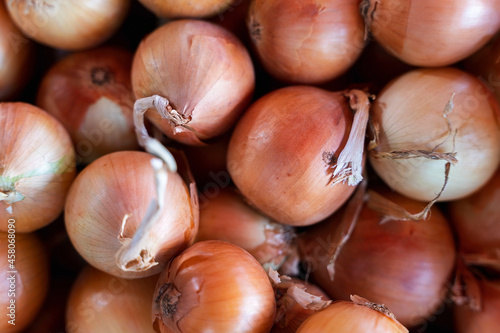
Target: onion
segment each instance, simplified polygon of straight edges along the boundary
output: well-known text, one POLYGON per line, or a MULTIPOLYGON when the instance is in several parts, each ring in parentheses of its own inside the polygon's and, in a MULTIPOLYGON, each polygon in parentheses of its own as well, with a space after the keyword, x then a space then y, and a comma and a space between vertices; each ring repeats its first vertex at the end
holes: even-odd
MULTIPOLYGON (((370 206, 364 205, 351 235, 337 255, 333 268, 333 281, 329 267, 331 263, 332 251, 337 246, 336 235, 341 231, 342 210, 299 235, 299 251, 315 282, 332 298, 347 300, 351 294, 363 295, 373 301, 388 306, 402 324, 409 327, 418 325, 424 321, 443 303, 456 260, 453 234, 446 219, 436 206, 432 206, 430 216, 427 221, 395 220, 386 221, 385 216, 370 206)), ((388 191, 381 191, 385 197, 408 211, 419 211, 424 204, 388 191)))
POLYGON ((17 224, 17 220, 11 219, 13 227, 6 233, 0 233, 0 250, 2 254, 0 257, 0 306, 2 310, 2 319, 0 322, 0 329, 3 333, 20 332, 31 323, 39 311, 47 294, 49 282, 49 267, 48 258, 45 249, 38 236, 32 233, 16 233, 17 224))
POLYGON ((413 65, 424 67, 448 66, 465 58, 478 50, 487 43, 500 28, 500 3, 495 0, 485 0, 465 1, 449 0, 437 2, 433 0, 423 0, 416 2, 409 0, 364 0, 363 6, 365 10, 366 23, 374 38, 387 50, 402 60, 413 65))
POLYGON ((246 251, 225 241, 209 240, 194 244, 173 260, 169 264, 161 274, 156 287, 153 304, 154 326, 159 332, 269 332, 273 323, 276 305, 272 286, 262 266, 246 251))
POLYGON ((275 270, 279 269, 290 256, 294 255, 295 243, 295 232, 293 227, 280 224, 273 221, 256 211, 245 203, 241 195, 232 188, 226 188, 219 191, 217 195, 209 196, 207 192, 199 197, 208 197, 207 201, 200 201, 200 224, 197 236, 197 241, 210 240, 220 240, 232 243, 244 249, 254 256, 257 260, 266 270, 270 267, 275 270))
POLYGON ((413 199, 427 201, 435 199, 439 201, 447 201, 459 199, 476 191, 490 179, 500 163, 500 108, 494 97, 478 79, 460 70, 452 68, 417 69, 404 74, 393 80, 381 91, 372 107, 372 122, 374 129, 374 139, 369 148, 369 161, 378 175, 394 190, 413 199))
POLYGON ((26 85, 28 80, 31 76, 33 56, 35 50, 34 43, 27 39, 14 24, 8 14, 5 7, 5 3, 1 0, 0 5, 0 37, 0 100, 15 99, 26 85))
POLYGON ((293 83, 312 84, 322 83, 334 79, 348 70, 361 54, 364 47, 364 24, 358 8, 359 0, 279 0, 275 1, 253 0, 250 6, 247 21, 248 29, 259 58, 267 70, 274 76, 284 81, 293 83))
POLYGON ((88 265, 78 276, 71 289, 66 310, 66 332, 70 333, 83 332, 150 332, 154 332, 151 322, 151 302, 158 275, 140 279, 122 279, 109 275, 88 265))
POLYGON ((343 301, 334 302, 326 308, 310 316, 299 328, 296 332, 302 333, 326 331, 342 333, 360 332, 383 333, 390 333, 392 332, 405 333, 409 332, 404 326, 399 323, 389 309, 382 305, 372 303, 358 296, 351 296, 353 302, 343 301))
POLYGON ((149 110, 145 116, 169 137, 182 143, 194 145, 203 145, 202 141, 222 134, 232 127, 240 114, 250 101, 254 89, 255 79, 252 62, 247 50, 233 34, 216 24, 197 20, 176 20, 168 23, 155 30, 144 39, 136 51, 132 68, 132 85, 136 98, 141 99, 136 102, 136 112, 144 112, 155 105, 157 110, 149 110), (163 104, 159 105, 154 98, 160 98, 163 104))
POLYGON ((138 145, 134 131, 133 114, 133 108, 134 100, 130 80, 130 70, 132 59, 132 54, 126 50, 114 47, 103 47, 87 51, 83 51, 71 54, 54 65, 45 76, 40 84, 38 91, 37 105, 53 115, 62 123, 71 135, 79 160, 87 164, 99 157, 114 151, 138 149, 138 145))
POLYGON ((206 17, 220 13, 227 9, 236 0, 213 0, 195 1, 173 0, 166 1, 164 0, 139 0, 144 6, 160 17, 167 18, 173 18, 188 17, 197 18, 206 17))
POLYGON ((62 212, 67 192, 75 176, 75 153, 69 135, 62 125, 53 117, 39 108, 27 103, 0 103, 0 231, 7 232, 7 219, 14 217, 17 221, 16 231, 21 232, 29 232, 39 229, 55 220, 62 212))
POLYGON ((236 186, 251 205, 278 222, 291 225, 307 225, 315 223, 330 215, 346 201, 360 180, 363 163, 363 147, 369 104, 368 97, 362 91, 331 92, 310 86, 289 86, 269 93, 253 103, 238 122, 231 137, 228 149, 227 162, 228 170, 236 186), (355 110, 354 121, 352 114, 355 110))
POLYGON ((131 0, 88 0, 84 1, 30 0, 6 0, 8 11, 14 22, 24 34, 38 42, 54 48, 69 50, 75 50, 88 49, 96 46, 108 39, 118 30, 127 15, 131 0))
POLYGON ((108 154, 96 160, 83 169, 76 179, 69 192, 65 208, 65 222, 67 231, 72 243, 83 258, 93 266, 109 274, 123 278, 139 278, 159 273, 167 261, 193 243, 198 226, 198 212, 195 183, 187 183, 170 165, 167 170, 156 165, 158 160, 148 153, 133 151, 122 151, 108 154), (168 181, 162 179, 168 176, 168 181))

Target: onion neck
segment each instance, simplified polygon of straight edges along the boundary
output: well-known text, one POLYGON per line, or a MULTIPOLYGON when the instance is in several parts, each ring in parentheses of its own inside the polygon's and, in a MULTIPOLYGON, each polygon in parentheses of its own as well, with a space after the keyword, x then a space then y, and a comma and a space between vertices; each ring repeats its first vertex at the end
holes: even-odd
POLYGON ((354 304, 367 307, 368 308, 378 312, 392 320, 397 326, 399 332, 402 333, 408 333, 408 329, 401 324, 395 317, 393 313, 385 306, 384 305, 371 302, 359 296, 355 295, 351 295, 351 300, 354 304))

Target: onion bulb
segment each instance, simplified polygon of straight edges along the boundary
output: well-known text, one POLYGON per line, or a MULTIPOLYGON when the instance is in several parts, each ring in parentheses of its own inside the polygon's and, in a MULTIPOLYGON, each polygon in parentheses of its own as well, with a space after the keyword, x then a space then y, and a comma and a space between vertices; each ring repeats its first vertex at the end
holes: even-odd
POLYGON ((84 1, 30 0, 7 0, 6 3, 8 11, 14 22, 24 34, 38 42, 57 49, 72 50, 88 49, 96 46, 107 40, 118 30, 125 19, 130 5, 130 0, 88 0, 84 1))
POLYGON ((193 243, 198 226, 198 210, 194 183, 187 184, 180 174, 169 168, 156 166, 158 160, 148 153, 136 151, 123 151, 108 154, 96 160, 84 168, 76 178, 69 192, 65 208, 65 224, 70 240, 83 258, 93 266, 109 274, 123 278, 139 278, 159 273, 167 261, 193 243))
POLYGON ((394 190, 412 199, 426 201, 434 200, 445 201, 460 199, 476 191, 490 179, 500 163, 500 107, 492 94, 481 81, 467 73, 455 68, 442 68, 438 69, 417 69, 406 73, 393 80, 379 93, 371 111, 374 138, 369 147, 369 161, 382 180, 394 190))
POLYGON ((185 18, 189 17, 194 18, 199 18, 211 16, 222 12, 230 6, 236 0, 213 0, 195 1, 173 0, 139 0, 143 5, 159 17, 166 18, 185 18))
POLYGON ((273 324, 276 306, 273 289, 265 271, 262 267, 249 253, 237 246, 226 242, 214 240, 209 240, 194 244, 169 263, 161 273, 156 286, 153 302, 153 312, 155 329, 160 332, 263 332, 269 332, 273 324))
POLYGON ((363 5, 366 23, 375 40, 390 52, 402 60, 412 65, 423 67, 430 67, 447 66, 464 59, 485 45, 500 28, 500 3, 496 0, 479 0, 469 1, 447 0, 437 2, 433 0, 421 0, 416 2, 409 0, 364 0, 363 5))
POLYGON ((14 217, 17 221, 16 232, 29 232, 42 228, 56 219, 62 212, 67 193, 76 173, 75 164, 75 153, 69 135, 60 122, 43 110, 30 104, 20 102, 0 103, 0 231, 7 232, 7 220, 14 217))
POLYGON ((298 329, 297 333, 333 332, 344 333, 360 332, 383 333, 407 333, 409 330, 399 323, 389 309, 383 305, 373 303, 358 296, 351 296, 352 302, 346 301, 338 301, 333 303, 324 309, 308 317, 298 329))
POLYGON ((20 332, 29 325, 35 318, 41 308, 47 294, 49 283, 49 268, 48 257, 45 249, 38 236, 33 233, 16 233, 17 220, 12 219, 12 228, 8 233, 0 232, 0 250, 2 254, 0 257, 0 306, 2 310, 2 319, 0 322, 0 329, 2 333, 20 332))
MULTIPOLYGON (((386 216, 378 212, 379 207, 373 207, 364 203, 351 235, 338 254, 334 263, 333 281, 329 268, 333 251, 336 247, 336 236, 341 226, 342 210, 327 219, 299 234, 299 250, 306 266, 316 284, 334 299, 348 300, 351 294, 363 295, 375 302, 388 306, 401 323, 406 326, 415 326, 425 321, 443 303, 456 260, 454 239, 452 231, 444 216, 436 206, 431 207, 430 217, 426 221, 396 220, 386 221, 386 216)), ((386 198, 408 211, 420 211, 424 204, 388 191, 381 191, 386 198)))
POLYGON ((137 149, 138 145, 134 130, 133 113, 134 96, 131 89, 130 76, 130 71, 132 60, 132 54, 127 50, 115 47, 102 47, 88 51, 82 51, 71 54, 56 63, 45 75, 38 89, 37 105, 53 115, 62 123, 71 135, 79 160, 86 164, 105 154, 120 150, 132 150, 137 149))
POLYGON ((151 321, 151 302, 158 275, 139 279, 122 279, 109 275, 90 266, 86 266, 78 275, 71 289, 66 310, 66 332, 70 333, 91 332, 97 333, 112 332, 134 332, 155 333, 151 321))
POLYGON ((359 0, 278 0, 274 1, 258 0, 252 0, 248 14, 247 25, 252 42, 263 65, 268 72, 282 81, 305 84, 317 84, 332 80, 345 72, 352 66, 364 49, 364 23, 359 11, 359 0))
POLYGON ((228 147, 227 164, 228 170, 235 184, 247 201, 258 210, 280 223, 291 225, 310 225, 325 218, 339 208, 349 197, 362 177, 364 139, 369 107, 370 103, 366 94, 358 90, 339 92, 331 92, 311 86, 290 86, 270 92, 253 103, 238 122, 234 130, 228 147))
POLYGON ((229 31, 215 24, 199 20, 174 20, 160 27, 144 38, 136 51, 132 68, 132 86, 136 99, 136 112, 144 112, 149 108, 156 106, 156 110, 150 109, 145 114, 146 118, 173 140, 190 145, 203 145, 203 140, 218 136, 229 130, 250 101, 254 91, 255 77, 251 58, 243 44, 229 31), (163 101, 162 106, 155 102, 155 95, 163 101))

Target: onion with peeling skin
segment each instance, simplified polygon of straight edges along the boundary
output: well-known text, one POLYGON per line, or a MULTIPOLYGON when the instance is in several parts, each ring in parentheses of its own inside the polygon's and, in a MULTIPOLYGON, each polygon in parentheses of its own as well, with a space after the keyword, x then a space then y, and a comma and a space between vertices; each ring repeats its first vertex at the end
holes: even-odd
POLYGON ((220 13, 227 9, 230 5, 237 0, 210 0, 196 1, 174 0, 140 0, 138 1, 158 16, 164 18, 199 18, 206 17, 220 13))
POLYGON ((0 103, 0 231, 7 232, 7 219, 12 218, 17 219, 16 232, 29 232, 42 228, 56 219, 62 213, 67 192, 75 177, 76 171, 75 164, 75 153, 69 135, 60 122, 48 113, 37 107, 26 103, 0 103))
POLYGON ((130 72, 133 54, 126 50, 115 47, 103 47, 87 51, 83 51, 71 54, 56 63, 45 75, 38 88, 37 105, 53 115, 62 123, 71 135, 79 161, 87 164, 99 157, 118 150, 132 150, 137 149, 138 145, 134 130, 133 115, 133 109, 134 99, 131 87, 130 72))

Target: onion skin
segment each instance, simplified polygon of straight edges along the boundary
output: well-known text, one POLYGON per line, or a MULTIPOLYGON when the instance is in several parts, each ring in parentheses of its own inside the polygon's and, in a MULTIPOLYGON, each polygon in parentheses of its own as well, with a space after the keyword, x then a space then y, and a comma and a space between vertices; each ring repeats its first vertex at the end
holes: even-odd
POLYGON ((228 147, 227 164, 228 170, 235 184, 247 201, 258 210, 280 223, 298 226, 316 223, 331 214, 346 201, 356 187, 342 183, 331 186, 331 166, 324 158, 330 153, 337 155, 346 143, 352 120, 352 112, 345 97, 340 93, 333 93, 318 88, 306 86, 290 86, 272 92, 262 97, 250 106, 236 125, 228 147))
POLYGON ((380 155, 389 152, 424 150, 440 153, 456 153, 457 163, 451 165, 449 176, 446 186, 438 201, 448 201, 460 199, 478 190, 492 177, 500 162, 500 108, 492 93, 478 79, 467 73, 455 68, 441 68, 437 69, 417 69, 406 73, 390 82, 379 94, 371 109, 372 123, 380 128, 378 146, 369 150, 369 161, 376 172, 392 189, 412 199, 430 202, 439 193, 445 182, 445 161, 425 158, 401 158, 384 157, 380 155), (454 106, 445 119, 443 113, 451 98, 454 106), (448 120, 451 130, 447 125, 448 120))
MULTIPOLYGON (((336 260, 334 280, 330 279, 327 268, 330 258, 330 246, 334 239, 336 228, 342 217, 340 212, 299 235, 299 250, 303 259, 309 266, 313 280, 321 288, 334 299, 348 300, 351 294, 363 295, 374 302, 386 305, 403 325, 408 327, 418 325, 427 319, 443 302, 455 264, 455 244, 451 228, 443 215, 436 206, 432 207, 430 218, 425 221, 412 221, 394 220, 379 224, 384 217, 370 208, 364 206, 351 237, 344 246, 336 260)), ((388 191, 382 194, 410 212, 422 210, 423 204, 388 191)))
POLYGON ((40 43, 54 48, 66 50, 78 50, 89 49, 102 43, 113 35, 119 28, 125 19, 130 5, 130 0, 99 0, 77 1, 65 1, 47 0, 42 2, 35 0, 11 0, 6 2, 9 14, 20 30, 30 38, 40 43))
POLYGON ((93 50, 77 52, 70 55, 57 62, 45 75, 39 87, 37 97, 37 105, 53 115, 62 123, 71 135, 79 160, 86 164, 105 154, 120 150, 132 150, 139 149, 134 129, 133 118, 133 109, 134 99, 131 87, 130 74, 132 59, 132 53, 124 49, 113 47, 102 47, 93 50))
POLYGON ((464 59, 478 50, 486 44, 500 28, 500 3, 495 0, 485 0, 463 1, 449 0, 437 2, 433 0, 414 1, 410 0, 390 0, 386 1, 368 0, 364 4, 375 10, 366 14, 369 28, 374 38, 391 53, 409 64, 421 67, 432 67, 447 66, 464 59))
POLYGON ((160 275, 155 291, 153 303, 153 311, 155 329, 159 332, 259 332, 269 332, 273 324, 276 306, 273 289, 265 271, 259 263, 246 251, 232 244, 222 241, 210 240, 197 243, 190 247, 172 261, 160 275))
POLYGON ((173 0, 139 0, 144 6, 153 12, 156 16, 164 18, 202 18, 217 14, 222 12, 230 6, 236 0, 213 0, 195 1, 173 0))
POLYGON ((167 261, 193 243, 198 228, 197 211, 190 200, 190 192, 183 179, 176 173, 168 172, 168 181, 165 199, 165 208, 152 235, 148 239, 154 253, 150 253, 158 264, 146 270, 124 270, 118 266, 115 257, 124 244, 120 240, 121 229, 124 218, 128 215, 123 237, 130 238, 135 234, 155 193, 155 178, 150 162, 153 156, 147 153, 135 151, 123 151, 108 154, 91 163, 80 172, 69 192, 65 208, 65 225, 71 241, 76 249, 85 260, 93 266, 109 274, 123 278, 141 278, 159 273, 167 261))
POLYGON ((69 135, 60 122, 43 110, 30 104, 20 102, 0 103, 0 170, 0 231, 7 232, 7 219, 12 218, 17 219, 16 232, 29 232, 42 228, 56 219, 62 212, 67 193, 75 177, 75 154, 69 135))
POLYGON ((66 310, 66 332, 70 333, 97 332, 138 332, 151 333, 155 332, 151 323, 151 310, 150 306, 158 275, 139 279, 120 279, 98 270, 90 266, 86 266, 76 279, 71 289, 66 310))
POLYGON ((0 250, 3 254, 0 258, 0 305, 2 309, 3 318, 0 322, 0 330, 5 333, 20 332, 32 322, 40 310, 47 293, 49 285, 49 266, 47 253, 41 241, 35 233, 24 233, 26 234, 15 233, 15 257, 13 261, 14 269, 10 266, 13 263, 8 261, 8 249, 9 241, 8 234, 2 232, 0 235, 0 250), (15 300, 14 318, 9 317, 10 311, 11 300, 15 300), (14 319, 15 326, 7 322, 14 319), (15 275, 14 280, 8 279, 15 275), (13 291, 15 295, 9 296, 13 291), (11 287, 11 281, 14 287, 11 287))
POLYGON ((283 81, 298 84, 316 84, 323 83, 338 77, 349 69, 357 59, 364 48, 364 24, 359 11, 359 0, 281 0, 275 1, 253 0, 250 6, 247 21, 247 26, 257 53, 264 67, 274 76, 283 81))
POLYGON ((216 24, 198 20, 187 19, 169 22, 151 33, 143 40, 136 51, 132 68, 132 88, 137 99, 157 95, 167 98, 172 108, 180 114, 182 121, 173 121, 163 118, 155 110, 146 112, 146 118, 173 140, 190 145, 203 145, 202 141, 221 135, 232 127, 241 113, 250 101, 254 92, 255 76, 251 58, 243 44, 230 32, 216 24))

